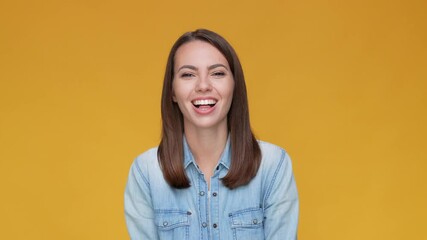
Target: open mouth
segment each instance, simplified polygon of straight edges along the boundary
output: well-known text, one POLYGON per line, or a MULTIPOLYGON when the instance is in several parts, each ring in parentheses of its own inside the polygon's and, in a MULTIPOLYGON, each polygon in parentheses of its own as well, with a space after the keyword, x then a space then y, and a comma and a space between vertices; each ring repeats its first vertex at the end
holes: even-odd
POLYGON ((196 100, 192 101, 193 105, 197 108, 214 107, 217 102, 216 100, 212 99, 204 99, 202 100, 196 100))

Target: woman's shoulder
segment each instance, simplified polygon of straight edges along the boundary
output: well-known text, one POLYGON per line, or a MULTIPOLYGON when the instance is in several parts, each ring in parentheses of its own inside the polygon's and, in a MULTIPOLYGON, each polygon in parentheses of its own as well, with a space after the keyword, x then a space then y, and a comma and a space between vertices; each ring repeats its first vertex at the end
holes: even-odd
POLYGON ((153 147, 138 155, 136 159, 139 161, 152 161, 152 159, 158 160, 157 159, 157 151, 158 147, 153 147))
POLYGON ((157 151, 158 147, 153 147, 138 155, 135 159, 133 163, 134 167, 138 168, 139 169, 144 172, 149 171, 153 169, 158 168, 158 162, 157 151))
POLYGON ((279 146, 272 143, 266 142, 267 141, 258 140, 258 143, 260 147, 262 153, 270 155, 271 154, 273 155, 280 154, 278 155, 287 154, 286 150, 283 148, 279 146))
POLYGON ((273 168, 277 166, 282 164, 286 161, 290 161, 289 155, 285 149, 279 146, 272 143, 267 142, 259 140, 258 141, 261 150, 262 158, 262 165, 268 165, 273 167, 273 168))

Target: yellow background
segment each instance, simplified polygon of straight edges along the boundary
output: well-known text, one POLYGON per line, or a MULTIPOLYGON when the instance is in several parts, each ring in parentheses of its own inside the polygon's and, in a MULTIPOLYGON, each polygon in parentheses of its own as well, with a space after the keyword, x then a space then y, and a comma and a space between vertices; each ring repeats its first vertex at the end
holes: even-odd
POLYGON ((162 80, 167 54, 175 39, 185 31, 203 27, 219 32, 231 42, 239 54, 246 74, 253 128, 259 138, 282 146, 291 154, 300 195, 301 206, 299 238, 320 240, 367 239, 427 239, 427 173, 427 126, 427 28, 427 1, 379 0, 326 1, 304 0, 267 1, 188 1, 100 0, 60 1, 0 0, 0 239, 128 239, 123 212, 123 193, 130 164, 139 153, 158 144, 160 132, 160 97, 162 80))

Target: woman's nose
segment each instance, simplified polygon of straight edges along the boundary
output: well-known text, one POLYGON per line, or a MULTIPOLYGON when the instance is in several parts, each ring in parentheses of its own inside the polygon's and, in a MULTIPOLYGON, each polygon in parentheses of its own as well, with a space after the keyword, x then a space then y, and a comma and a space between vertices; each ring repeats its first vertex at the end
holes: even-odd
POLYGON ((203 76, 198 79, 196 86, 196 91, 201 92, 210 91, 212 88, 210 80, 208 76, 203 76))

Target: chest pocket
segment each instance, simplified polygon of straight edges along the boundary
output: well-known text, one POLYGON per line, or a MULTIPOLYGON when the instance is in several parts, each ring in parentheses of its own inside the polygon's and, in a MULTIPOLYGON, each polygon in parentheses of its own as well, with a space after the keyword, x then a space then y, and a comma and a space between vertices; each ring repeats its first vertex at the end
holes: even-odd
POLYGON ((158 231, 159 239, 162 240, 178 239, 189 240, 189 229, 191 217, 191 212, 178 210, 155 210, 155 223, 157 227, 158 231))
POLYGON ((231 228, 233 232, 233 239, 236 240, 264 240, 264 232, 263 223, 264 217, 263 212, 261 208, 250 208, 248 209, 241 210, 229 214, 229 219, 231 224, 231 228))

